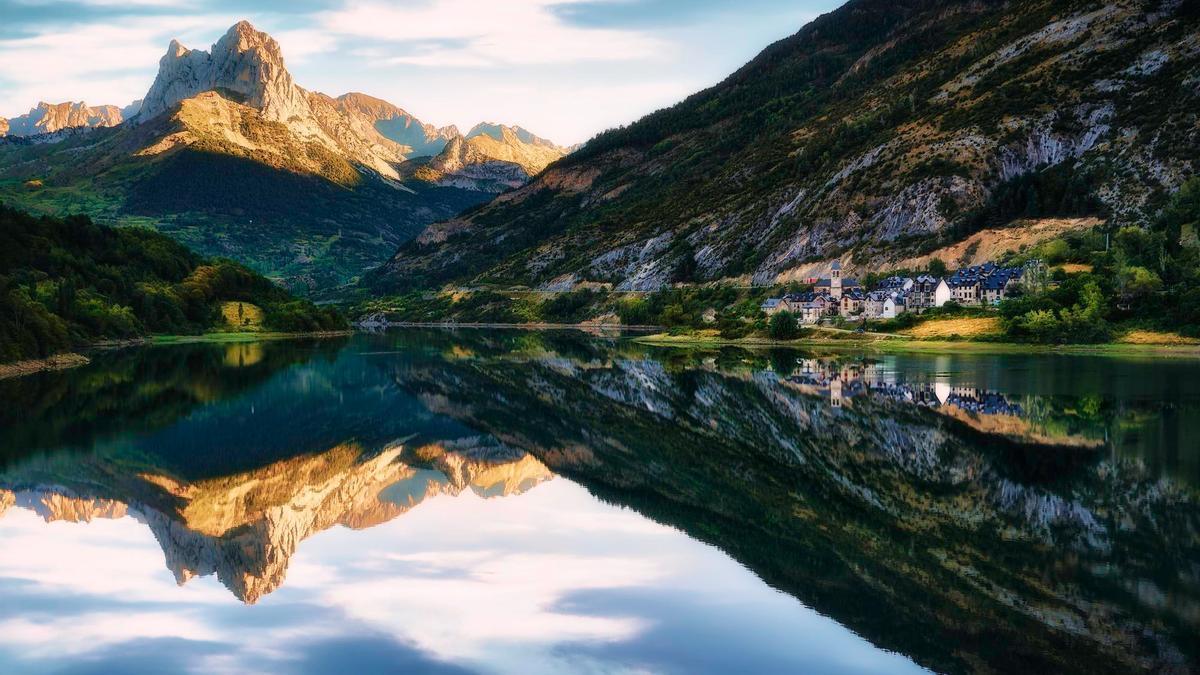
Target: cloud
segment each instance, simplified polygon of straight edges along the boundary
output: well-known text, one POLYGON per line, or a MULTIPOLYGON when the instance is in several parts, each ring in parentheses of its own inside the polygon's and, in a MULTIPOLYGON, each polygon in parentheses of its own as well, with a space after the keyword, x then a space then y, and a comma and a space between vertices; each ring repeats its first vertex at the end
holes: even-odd
POLYGON ((332 36, 322 31, 310 29, 289 30, 277 31, 270 33, 279 43, 286 62, 290 66, 306 62, 313 55, 334 51, 338 46, 336 39, 332 36))
POLYGON ((144 94, 151 82, 156 65, 171 37, 223 22, 223 18, 206 16, 128 18, 118 22, 82 24, 48 28, 35 35, 0 40, 0 80, 6 84, 0 91, 0 114, 17 114, 27 110, 39 101, 85 100, 93 104, 105 103, 122 105, 144 94))
POLYGON ((564 4, 563 0, 510 0, 506 2, 481 2, 477 0, 435 0, 416 6, 392 6, 376 3, 356 3, 320 15, 320 21, 327 30, 343 35, 380 41, 408 43, 412 48, 389 59, 388 63, 440 67, 481 67, 602 61, 657 60, 672 51, 670 44, 643 32, 601 28, 586 28, 570 24, 554 9, 564 4))

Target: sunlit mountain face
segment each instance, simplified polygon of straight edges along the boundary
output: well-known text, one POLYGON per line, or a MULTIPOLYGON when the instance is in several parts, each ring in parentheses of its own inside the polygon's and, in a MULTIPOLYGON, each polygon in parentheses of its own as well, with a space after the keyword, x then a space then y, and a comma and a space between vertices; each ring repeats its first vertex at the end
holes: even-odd
POLYGON ((82 369, 0 382, 0 663, 8 673, 64 668, 300 672, 357 666, 459 672, 649 671, 654 672, 974 672, 1189 672, 1195 668, 1200 617, 1200 505, 1200 367, 1193 363, 1033 356, 882 356, 729 349, 707 352, 652 350, 626 340, 571 333, 409 331, 336 340, 160 347, 106 353, 82 369))

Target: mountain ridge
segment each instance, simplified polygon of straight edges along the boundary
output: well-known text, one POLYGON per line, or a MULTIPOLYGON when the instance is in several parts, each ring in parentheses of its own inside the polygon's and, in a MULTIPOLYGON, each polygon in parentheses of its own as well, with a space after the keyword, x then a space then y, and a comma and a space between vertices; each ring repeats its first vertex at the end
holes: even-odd
POLYGON ((0 136, 30 136, 53 133, 65 129, 79 127, 105 127, 114 126, 124 121, 123 110, 113 105, 88 106, 84 101, 75 102, 71 101, 55 104, 41 101, 27 113, 10 119, 0 118, 0 136))
POLYGON ((435 156, 460 134, 456 127, 437 128, 421 122, 396 105, 361 94, 345 94, 336 98, 299 87, 286 67, 281 47, 271 36, 242 21, 229 28, 207 51, 191 49, 172 39, 145 98, 111 114, 130 117, 126 123, 92 129, 70 127, 25 138, 0 139, 0 198, 27 210, 55 215, 83 211, 108 224, 149 225, 167 233, 205 255, 232 257, 298 291, 308 292, 344 284, 386 260, 393 250, 432 221, 447 218, 521 182, 559 155, 542 139, 522 130, 536 145, 526 146, 514 132, 503 141, 472 140, 476 153, 457 158, 459 172, 473 163, 495 166, 501 161, 508 181, 499 187, 472 180, 446 180, 418 175, 425 162, 408 161, 419 152, 435 156))
POLYGON ((1104 215, 1121 224, 1145 222, 1196 167, 1195 103, 1200 91, 1194 68, 1200 57, 1196 2, 1141 0, 1096 3, 853 0, 766 49, 722 82, 626 127, 602 133, 519 189, 454 220, 432 225, 368 278, 369 287, 383 292, 448 283, 532 286, 554 291, 593 281, 626 290, 652 290, 676 283, 727 280, 765 285, 815 275, 838 259, 849 269, 873 269, 1021 217, 1104 215))

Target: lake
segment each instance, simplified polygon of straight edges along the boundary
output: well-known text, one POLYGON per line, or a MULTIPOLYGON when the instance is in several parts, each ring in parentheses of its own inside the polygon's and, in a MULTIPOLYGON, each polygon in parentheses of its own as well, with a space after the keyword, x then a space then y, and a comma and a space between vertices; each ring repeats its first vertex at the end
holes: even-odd
POLYGON ((0 673, 271 672, 622 673, 1195 672, 1200 649, 1200 361, 1044 355, 888 355, 780 350, 675 350, 575 332, 411 330, 326 340, 156 346, 101 353, 86 367, 0 382, 0 673))

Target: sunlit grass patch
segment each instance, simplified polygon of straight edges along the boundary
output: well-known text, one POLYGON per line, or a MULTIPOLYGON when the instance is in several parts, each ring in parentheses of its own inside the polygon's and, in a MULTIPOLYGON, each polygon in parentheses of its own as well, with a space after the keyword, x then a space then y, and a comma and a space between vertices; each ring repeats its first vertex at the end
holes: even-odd
POLYGON ((1130 331, 1119 338, 1118 342, 1125 344, 1164 345, 1200 345, 1200 339, 1192 338, 1169 332, 1143 330, 1139 329, 1130 331))
POLYGON ((1001 330, 1000 321, 995 317, 975 317, 971 318, 959 318, 937 319, 923 322, 901 333, 920 339, 945 338, 955 336, 967 338, 999 334, 1001 330))
POLYGON ((234 328, 244 330, 261 330, 264 319, 264 314, 261 308, 251 303, 236 301, 222 303, 221 312, 227 325, 234 328))
POLYGON ((1089 264, 1071 263, 1064 263, 1055 267, 1062 270, 1066 274, 1086 273, 1090 273, 1094 271, 1093 266, 1089 264))

